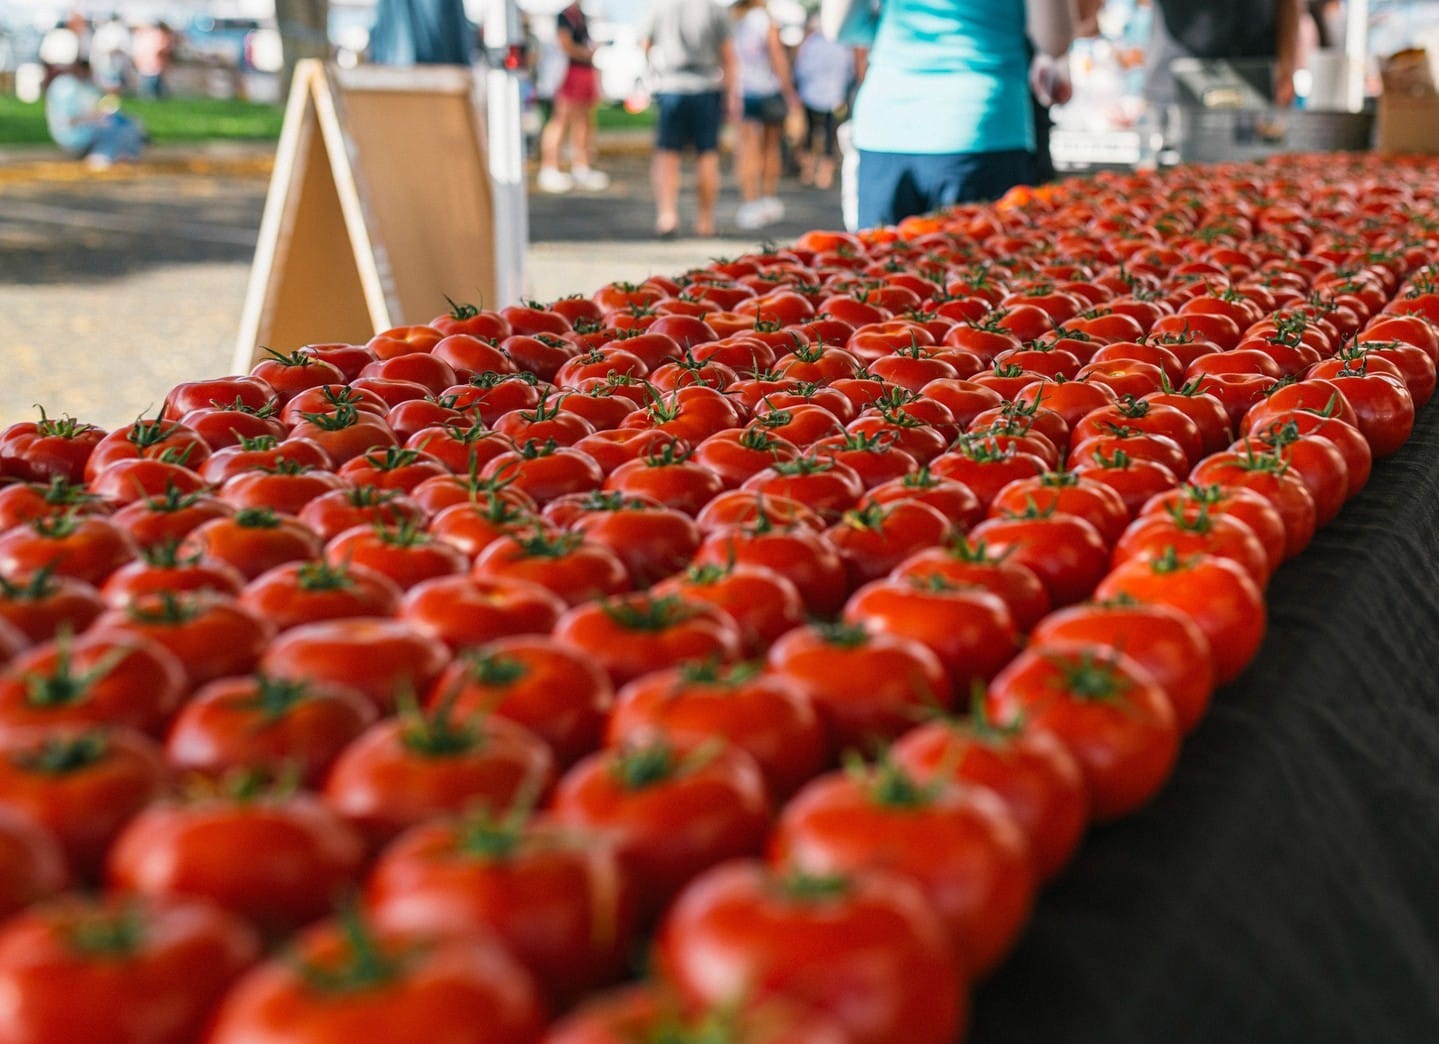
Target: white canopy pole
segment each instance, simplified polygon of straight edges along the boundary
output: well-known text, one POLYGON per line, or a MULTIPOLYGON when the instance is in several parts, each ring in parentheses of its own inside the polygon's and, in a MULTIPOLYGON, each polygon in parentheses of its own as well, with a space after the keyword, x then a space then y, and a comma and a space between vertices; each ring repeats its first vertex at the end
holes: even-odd
POLYGON ((486 0, 483 22, 484 45, 491 60, 486 75, 486 104, 489 158, 494 197, 497 300, 490 307, 519 303, 525 292, 525 263, 528 246, 528 232, 521 85, 524 38, 516 0, 486 0))
POLYGON ((1347 110, 1357 113, 1363 109, 1365 98, 1365 85, 1368 63, 1369 0, 1346 0, 1346 18, 1345 47, 1347 78, 1345 102, 1347 110))

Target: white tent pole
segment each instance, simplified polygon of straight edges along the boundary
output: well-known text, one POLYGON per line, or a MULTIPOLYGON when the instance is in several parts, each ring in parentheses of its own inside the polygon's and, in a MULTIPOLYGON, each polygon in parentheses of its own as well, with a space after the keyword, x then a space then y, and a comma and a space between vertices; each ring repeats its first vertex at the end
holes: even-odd
POLYGON ((1346 13, 1345 49, 1347 74, 1346 107, 1351 113, 1363 110, 1365 96, 1365 85, 1368 63, 1369 0, 1346 0, 1346 13))
POLYGON ((525 294, 525 263, 528 246, 528 224, 520 78, 524 74, 518 63, 524 43, 519 10, 515 0, 486 0, 483 26, 485 48, 491 59, 486 76, 486 102, 490 168, 494 193, 497 301, 493 307, 518 303, 525 294))

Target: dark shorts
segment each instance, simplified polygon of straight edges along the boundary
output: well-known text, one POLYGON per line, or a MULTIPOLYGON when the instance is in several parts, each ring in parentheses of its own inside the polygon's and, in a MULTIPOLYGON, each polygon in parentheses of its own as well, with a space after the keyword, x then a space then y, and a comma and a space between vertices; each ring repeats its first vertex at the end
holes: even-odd
POLYGON ((907 217, 962 203, 995 200, 1016 185, 1031 183, 1033 155, 1024 149, 974 153, 930 154, 889 153, 860 150, 858 174, 858 225, 862 228, 893 224, 907 217))
POLYGON ((657 107, 657 148, 666 151, 681 151, 691 146, 701 153, 717 150, 722 114, 722 95, 718 90, 691 94, 661 93, 655 96, 657 107))
POLYGON ((837 134, 838 120, 835 112, 818 110, 805 107, 806 125, 805 147, 811 152, 821 154, 832 159, 837 153, 837 134))
POLYGON ((768 125, 782 125, 787 117, 787 106, 781 94, 766 95, 753 95, 745 94, 742 100, 742 119, 768 125))

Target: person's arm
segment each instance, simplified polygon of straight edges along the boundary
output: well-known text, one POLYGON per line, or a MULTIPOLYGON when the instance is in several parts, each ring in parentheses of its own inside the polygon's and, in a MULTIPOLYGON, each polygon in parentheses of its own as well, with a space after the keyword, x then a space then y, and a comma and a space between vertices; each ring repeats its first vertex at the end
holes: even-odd
POLYGON ((556 29, 556 41, 567 58, 573 61, 588 61, 592 59, 594 52, 593 46, 580 44, 576 41, 572 27, 561 18, 556 29))
POLYGON ((1055 58, 1063 56, 1069 49, 1074 39, 1077 19, 1077 0, 1026 0, 1027 27, 1029 37, 1038 53, 1055 58))
POLYGON ((1295 95, 1293 80, 1298 58, 1302 0, 1279 0, 1276 15, 1276 30, 1277 42, 1274 78, 1274 96, 1277 106, 1286 107, 1293 103, 1295 95))
POLYGON ((771 17, 767 34, 767 47, 771 63, 781 84, 781 93, 789 107, 794 108, 800 104, 795 86, 788 54, 780 35, 778 24, 771 17))
POLYGON ((1098 17, 1103 6, 1104 0, 1078 0, 1076 15, 1076 25, 1075 34, 1079 37, 1091 37, 1098 36, 1100 32, 1098 17))
POLYGON ((730 118, 737 121, 742 113, 742 99, 737 55, 732 40, 727 36, 720 41, 720 55, 722 74, 722 91, 727 99, 730 118))

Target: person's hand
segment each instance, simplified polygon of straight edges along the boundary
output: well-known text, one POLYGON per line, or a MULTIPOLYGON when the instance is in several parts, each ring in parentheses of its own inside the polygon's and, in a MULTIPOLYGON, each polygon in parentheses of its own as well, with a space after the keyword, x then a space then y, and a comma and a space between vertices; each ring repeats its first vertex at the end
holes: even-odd
POLYGON ((1282 108, 1290 107, 1294 102, 1295 98, 1294 78, 1295 68, 1293 60, 1281 58, 1275 64, 1273 91, 1275 106, 1282 108))
POLYGON ((1042 106, 1048 106, 1067 103, 1072 97, 1073 91, 1066 59, 1055 59, 1042 53, 1036 55, 1031 64, 1030 73, 1030 86, 1035 96, 1042 106))

